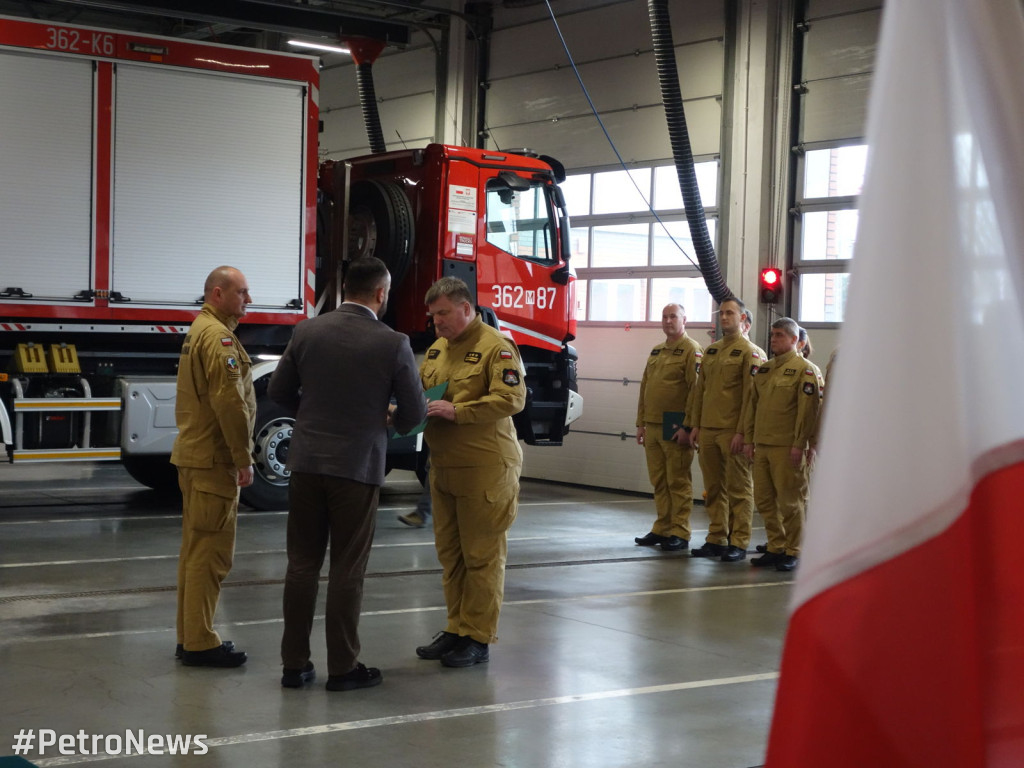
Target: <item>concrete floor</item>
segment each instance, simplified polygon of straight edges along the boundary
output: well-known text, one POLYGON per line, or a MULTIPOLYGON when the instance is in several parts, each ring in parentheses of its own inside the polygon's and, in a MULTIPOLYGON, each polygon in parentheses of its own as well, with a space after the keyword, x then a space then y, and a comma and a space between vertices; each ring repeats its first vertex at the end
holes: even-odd
MULTIPOLYGON (((519 518, 511 530, 508 572, 499 643, 491 647, 491 663, 453 670, 415 656, 413 649, 444 627, 444 607, 431 529, 410 530, 395 519, 415 504, 417 486, 409 474, 397 473, 385 487, 365 589, 361 661, 383 669, 384 684, 371 690, 327 693, 322 616, 314 625, 313 648, 321 679, 303 690, 281 689, 279 655, 285 512, 242 512, 234 567, 222 594, 217 628, 251 656, 247 665, 234 671, 183 667, 173 659, 176 558, 180 534, 178 500, 139 487, 115 464, 0 467, 0 755, 10 755, 21 729, 35 729, 37 747, 23 756, 40 766, 91 763, 80 751, 77 734, 106 736, 205 735, 206 755, 123 755, 101 759, 108 766, 319 767, 450 766, 750 768, 761 764, 767 737, 792 575, 633 546, 633 537, 648 532, 654 509, 650 498, 524 481, 519 518), (55 745, 39 754, 40 730, 77 739, 63 758, 55 745)), ((699 506, 694 513, 695 542, 703 541, 707 520, 699 506)))

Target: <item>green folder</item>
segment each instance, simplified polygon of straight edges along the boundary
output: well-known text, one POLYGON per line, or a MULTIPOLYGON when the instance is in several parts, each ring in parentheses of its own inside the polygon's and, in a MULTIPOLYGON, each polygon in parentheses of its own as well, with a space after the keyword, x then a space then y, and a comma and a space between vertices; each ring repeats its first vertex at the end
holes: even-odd
POLYGON ((685 414, 681 411, 667 411, 663 413, 663 440, 670 441, 673 439, 673 435, 682 427, 685 414))
MULTIPOLYGON (((425 390, 425 395, 428 403, 434 401, 442 399, 447 389, 448 381, 425 390)), ((426 418, 425 420, 412 429, 407 433, 399 435, 397 432, 392 435, 392 439, 402 437, 407 437, 416 435, 424 431, 427 423, 426 418)))

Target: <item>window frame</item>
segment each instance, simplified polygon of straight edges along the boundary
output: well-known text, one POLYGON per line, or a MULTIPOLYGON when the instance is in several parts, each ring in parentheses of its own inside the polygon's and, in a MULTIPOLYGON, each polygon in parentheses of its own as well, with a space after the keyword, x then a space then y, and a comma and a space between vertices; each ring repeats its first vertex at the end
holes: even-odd
POLYGON ((802 326, 809 328, 837 329, 842 326, 844 320, 806 320, 801 317, 802 287, 802 278, 807 275, 830 274, 850 274, 853 260, 852 254, 850 259, 807 259, 803 257, 804 247, 804 215, 810 213, 855 210, 859 210, 859 195, 838 195, 826 197, 804 197, 807 168, 807 153, 815 151, 839 149, 847 147, 866 146, 866 141, 862 136, 846 139, 808 143, 800 145, 795 153, 795 175, 791 249, 792 270, 796 278, 792 282, 790 309, 792 316, 802 326))
MULTIPOLYGON (((703 278, 694 254, 689 254, 694 263, 687 263, 680 253, 680 264, 653 264, 655 228, 661 226, 659 220, 667 225, 688 221, 685 211, 682 207, 615 213, 592 214, 598 174, 624 170, 620 165, 586 167, 569 171, 569 177, 589 176, 587 214, 570 213, 572 231, 587 229, 586 264, 574 263, 574 269, 578 278, 577 290, 583 294, 584 317, 577 318, 578 325, 600 327, 628 325, 635 327, 660 327, 660 320, 652 320, 652 280, 668 278, 703 278), (647 226, 646 263, 640 266, 589 266, 594 256, 595 227, 643 224, 647 226), (594 308, 592 290, 593 280, 645 280, 644 318, 628 320, 595 320, 590 318, 594 308)), ((694 157, 695 164, 716 163, 716 193, 718 197, 712 204, 702 200, 706 218, 714 223, 714 234, 712 240, 717 252, 721 238, 721 222, 720 218, 723 168, 720 154, 694 157)), ((647 189, 642 189, 645 197, 653 204, 657 185, 657 168, 674 167, 672 161, 663 159, 629 164, 628 171, 650 169, 647 189)), ((687 326, 710 328, 715 324, 713 316, 707 320, 688 321, 687 326)), ((580 208, 578 204, 567 208, 580 208)))

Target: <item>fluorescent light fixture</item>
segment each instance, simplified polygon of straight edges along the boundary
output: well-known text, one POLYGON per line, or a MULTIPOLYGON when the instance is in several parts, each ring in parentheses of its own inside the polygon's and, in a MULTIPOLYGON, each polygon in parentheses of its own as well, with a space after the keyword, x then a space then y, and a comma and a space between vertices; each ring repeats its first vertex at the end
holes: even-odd
POLYGON ((288 44, 293 46, 344 54, 350 54, 350 50, 346 48, 319 43, 296 40, 287 40, 288 44))

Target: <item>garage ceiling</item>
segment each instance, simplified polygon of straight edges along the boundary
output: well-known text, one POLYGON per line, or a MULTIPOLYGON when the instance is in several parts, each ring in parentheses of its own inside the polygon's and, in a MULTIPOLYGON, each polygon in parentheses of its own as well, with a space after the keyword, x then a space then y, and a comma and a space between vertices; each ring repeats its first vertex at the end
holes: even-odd
MULTIPOLYGON (((109 27, 151 34, 212 40, 224 43, 276 49, 284 48, 283 39, 299 34, 331 43, 343 36, 360 36, 386 40, 400 47, 408 44, 412 30, 447 27, 449 18, 462 4, 454 0, 221 0, 214 2, 206 0, 0 0, 0 14, 79 25, 109 27)), ((470 8, 490 6, 490 2, 470 4, 470 8)))

